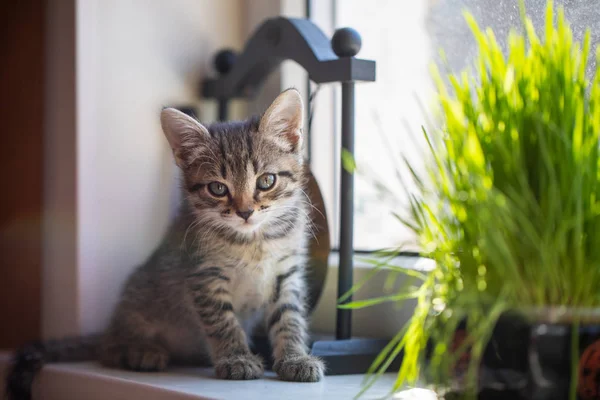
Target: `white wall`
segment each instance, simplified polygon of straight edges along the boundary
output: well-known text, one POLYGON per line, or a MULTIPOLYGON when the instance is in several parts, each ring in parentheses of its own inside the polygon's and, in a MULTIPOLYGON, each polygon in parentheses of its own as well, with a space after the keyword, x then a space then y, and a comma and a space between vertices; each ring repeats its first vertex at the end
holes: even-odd
MULTIPOLYGON (((76 38, 75 67, 75 162, 74 191, 63 190, 65 196, 75 196, 75 226, 69 225, 75 232, 75 246, 62 246, 66 253, 76 251, 75 258, 67 254, 52 257, 46 258, 44 290, 44 335, 48 337, 80 332, 93 332, 102 329, 116 301, 122 282, 135 266, 144 261, 163 235, 175 204, 175 169, 170 152, 160 130, 159 115, 162 106, 197 102, 197 90, 200 80, 210 69, 214 52, 223 47, 241 48, 244 37, 240 23, 242 16, 241 0, 75 0, 74 32, 76 38), (72 261, 76 262, 75 281, 64 281, 74 275, 72 261)), ((60 197, 61 188, 54 187, 49 176, 49 200, 60 197)), ((60 142, 58 129, 48 129, 48 144, 60 142)), ((51 226, 46 232, 46 239, 52 239, 59 231, 51 226)), ((51 1, 49 8, 64 7, 64 1, 51 1)), ((47 100, 51 106, 59 92, 50 92, 47 100)), ((61 161, 50 154, 49 168, 61 161)), ((214 115, 204 114, 201 109, 200 119, 213 119, 214 115)))

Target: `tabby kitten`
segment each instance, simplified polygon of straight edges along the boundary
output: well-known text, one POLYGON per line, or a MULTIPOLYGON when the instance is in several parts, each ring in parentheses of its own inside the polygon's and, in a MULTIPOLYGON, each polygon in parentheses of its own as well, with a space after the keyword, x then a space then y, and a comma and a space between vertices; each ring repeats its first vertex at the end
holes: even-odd
MULTIPOLYGON (((179 213, 159 247, 145 263, 136 269, 127 281, 107 331, 97 340, 88 339, 83 345, 75 345, 69 340, 51 342, 32 348, 38 354, 28 358, 40 361, 80 360, 93 356, 106 366, 126 368, 141 371, 161 371, 171 362, 197 363, 209 357, 220 379, 257 379, 263 374, 263 361, 250 351, 248 337, 257 324, 265 324, 273 348, 274 370, 281 379, 290 381, 315 382, 323 376, 324 365, 321 360, 308 354, 304 271, 308 241, 309 209, 303 186, 305 182, 302 149, 303 104, 297 90, 287 90, 278 97, 263 115, 241 122, 216 123, 207 127, 175 109, 163 109, 161 116, 162 128, 172 150, 176 163, 182 171, 184 196, 179 213)), ((18 358, 12 376, 14 386, 20 381, 18 358)))

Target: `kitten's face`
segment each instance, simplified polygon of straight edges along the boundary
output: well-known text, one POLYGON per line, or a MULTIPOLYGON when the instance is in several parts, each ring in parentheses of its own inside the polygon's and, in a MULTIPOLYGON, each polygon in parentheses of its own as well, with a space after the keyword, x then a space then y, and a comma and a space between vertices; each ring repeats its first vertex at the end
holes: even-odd
POLYGON ((258 123, 215 125, 208 128, 213 138, 201 152, 198 157, 184 172, 189 195, 188 199, 197 211, 199 218, 208 222, 214 227, 226 226, 241 233, 249 233, 261 228, 267 228, 288 211, 294 211, 301 196, 302 170, 301 158, 297 154, 286 152, 267 139, 263 138, 258 130, 258 123))
POLYGON ((178 164, 183 171, 189 202, 197 215, 198 221, 208 229, 232 239, 250 237, 257 231, 267 235, 275 235, 283 229, 289 229, 289 225, 305 213, 300 206, 303 197, 302 186, 304 181, 301 148, 302 104, 298 92, 290 90, 281 94, 260 120, 256 118, 242 122, 220 123, 205 128, 194 120, 174 110, 164 110, 162 116, 163 128, 172 147, 178 164), (176 141, 172 140, 173 133, 176 141))

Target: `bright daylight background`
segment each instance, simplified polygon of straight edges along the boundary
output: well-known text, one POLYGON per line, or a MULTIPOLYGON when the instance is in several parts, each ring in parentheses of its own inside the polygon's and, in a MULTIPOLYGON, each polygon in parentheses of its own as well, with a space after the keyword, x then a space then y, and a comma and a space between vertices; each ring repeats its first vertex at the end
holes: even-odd
MULTIPOLYGON (((406 204, 406 196, 396 176, 397 169, 405 179, 409 175, 400 157, 405 156, 414 163, 422 159, 424 141, 421 132, 421 125, 426 125, 426 116, 423 111, 434 100, 430 74, 430 63, 441 61, 440 50, 446 55, 446 71, 459 71, 467 67, 477 48, 462 15, 463 10, 469 9, 481 26, 492 26, 502 46, 511 27, 518 28, 520 23, 518 0, 378 0, 374 1, 354 0, 337 0, 335 14, 337 27, 351 26, 362 35, 363 45, 358 57, 377 61, 377 82, 358 84, 356 92, 356 154, 358 167, 374 175, 399 195, 395 203, 386 202, 373 188, 368 179, 357 175, 356 197, 355 248, 365 250, 396 246, 414 238, 391 214, 391 210, 401 211, 406 204)), ((574 29, 576 39, 581 41, 586 27, 592 28, 592 43, 597 45, 600 34, 600 0, 555 0, 555 6, 563 6, 567 17, 574 29)), ((525 0, 527 11, 538 30, 543 28, 546 0, 525 0)))

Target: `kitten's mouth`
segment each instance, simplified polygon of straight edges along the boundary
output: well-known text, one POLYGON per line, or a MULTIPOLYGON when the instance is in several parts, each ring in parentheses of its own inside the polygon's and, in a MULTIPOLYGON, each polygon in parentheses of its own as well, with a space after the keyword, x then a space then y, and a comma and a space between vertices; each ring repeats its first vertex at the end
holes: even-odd
POLYGON ((236 228, 242 232, 248 233, 256 230, 260 224, 258 223, 254 220, 248 220, 244 221, 240 221, 240 222, 236 228))

